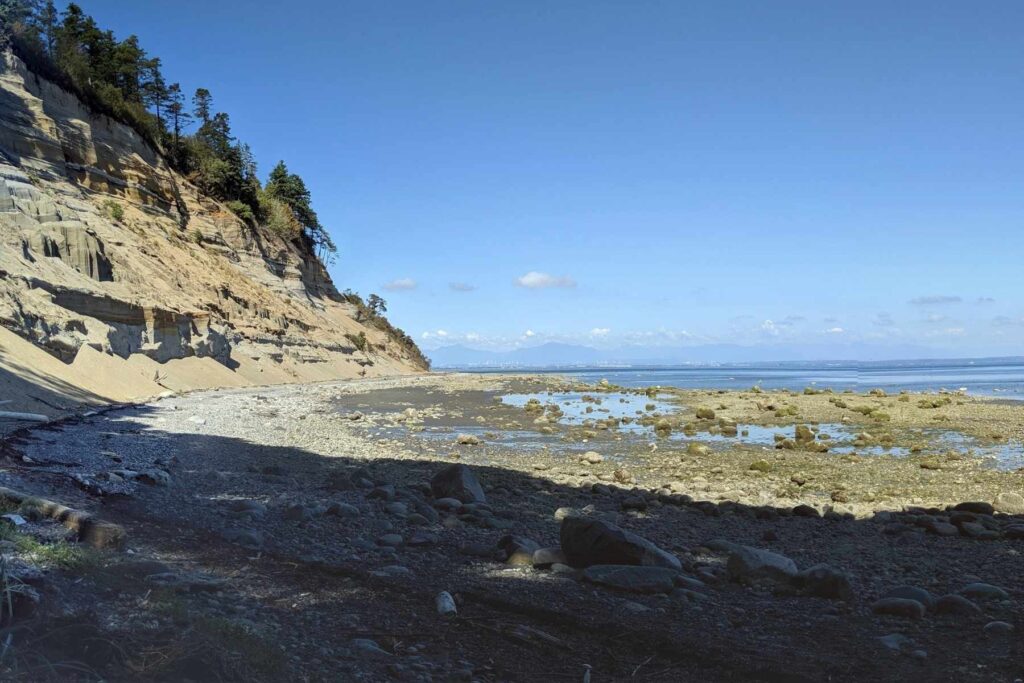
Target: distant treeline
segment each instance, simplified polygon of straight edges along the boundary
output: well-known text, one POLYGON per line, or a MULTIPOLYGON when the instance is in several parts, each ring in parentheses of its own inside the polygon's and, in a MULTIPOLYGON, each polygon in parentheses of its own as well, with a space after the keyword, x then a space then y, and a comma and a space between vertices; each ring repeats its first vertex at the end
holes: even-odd
POLYGON ((205 88, 198 88, 188 101, 179 83, 168 83, 162 72, 161 58, 149 56, 134 35, 118 42, 111 30, 104 30, 74 2, 61 13, 52 0, 0 0, 0 29, 7 44, 36 73, 78 96, 93 112, 105 114, 133 128, 166 157, 169 164, 207 194, 219 200, 250 225, 259 224, 287 238, 303 237, 322 259, 330 259, 337 249, 312 208, 309 190, 300 176, 290 173, 282 160, 272 171, 265 186, 258 180, 256 164, 249 146, 232 136, 228 113, 215 111, 212 94, 205 88))

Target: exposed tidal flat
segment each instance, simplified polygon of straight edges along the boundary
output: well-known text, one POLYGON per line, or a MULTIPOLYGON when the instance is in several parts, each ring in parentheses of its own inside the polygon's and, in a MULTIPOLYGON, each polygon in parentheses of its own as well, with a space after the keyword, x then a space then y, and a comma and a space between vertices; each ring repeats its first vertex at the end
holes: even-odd
POLYGON ((898 393, 871 391, 640 388, 547 375, 441 374, 192 393, 87 418, 19 444, 37 482, 48 473, 64 474, 49 495, 90 507, 82 488, 105 497, 104 516, 128 529, 132 563, 160 562, 176 582, 218 576, 217 589, 150 595, 148 582, 118 584, 119 596, 138 592, 138 600, 100 600, 100 617, 126 631, 177 638, 181 616, 244 623, 256 650, 274 655, 286 674, 250 680, 357 678, 372 680, 573 680, 589 671, 622 680, 649 666, 652 680, 1013 680, 1023 674, 1019 648, 1024 599, 1020 557, 1024 547, 1024 473, 1017 464, 1024 435, 1024 405, 954 392, 898 393))

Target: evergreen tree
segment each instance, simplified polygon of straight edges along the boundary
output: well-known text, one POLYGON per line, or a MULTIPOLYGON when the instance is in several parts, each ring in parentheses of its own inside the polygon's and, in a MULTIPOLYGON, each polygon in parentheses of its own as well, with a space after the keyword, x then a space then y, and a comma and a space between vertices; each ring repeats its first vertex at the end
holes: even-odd
POLYGON ((193 104, 194 108, 193 112, 196 119, 205 124, 209 122, 212 109, 212 96, 209 90, 202 88, 198 88, 193 97, 193 104))
POLYGON ((192 119, 191 115, 185 108, 185 99, 179 83, 174 83, 167 87, 167 111, 171 121, 174 145, 176 150, 180 142, 182 130, 192 119))

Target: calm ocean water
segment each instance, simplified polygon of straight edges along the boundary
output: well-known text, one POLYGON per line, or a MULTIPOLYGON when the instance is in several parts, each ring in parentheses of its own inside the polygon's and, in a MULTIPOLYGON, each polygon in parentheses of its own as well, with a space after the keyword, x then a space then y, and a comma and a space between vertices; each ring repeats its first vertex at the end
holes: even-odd
POLYGON ((957 361, 838 364, 814 364, 806 363, 703 367, 695 366, 663 368, 571 368, 544 370, 552 373, 576 377, 589 383, 607 379, 614 384, 630 387, 643 387, 655 385, 691 388, 743 389, 758 385, 766 389, 785 388, 799 390, 810 386, 838 390, 853 389, 861 392, 878 387, 891 393, 906 390, 915 392, 966 389, 969 394, 1019 400, 1024 400, 1024 360, 978 360, 974 361, 957 361))

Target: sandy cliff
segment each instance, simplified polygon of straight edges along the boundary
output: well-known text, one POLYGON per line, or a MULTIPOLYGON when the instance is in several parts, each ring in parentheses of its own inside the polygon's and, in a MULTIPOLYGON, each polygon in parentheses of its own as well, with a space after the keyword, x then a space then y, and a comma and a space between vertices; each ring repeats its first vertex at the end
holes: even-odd
POLYGON ((359 323, 357 309, 340 297, 326 272, 301 239, 289 241, 266 231, 251 228, 172 170, 160 155, 130 127, 89 111, 76 97, 30 72, 18 58, 9 53, 0 56, 0 399, 40 411, 75 400, 126 400, 181 389, 383 375, 423 370, 414 352, 378 328, 359 323), (346 335, 367 334, 373 351, 359 352, 346 335))

